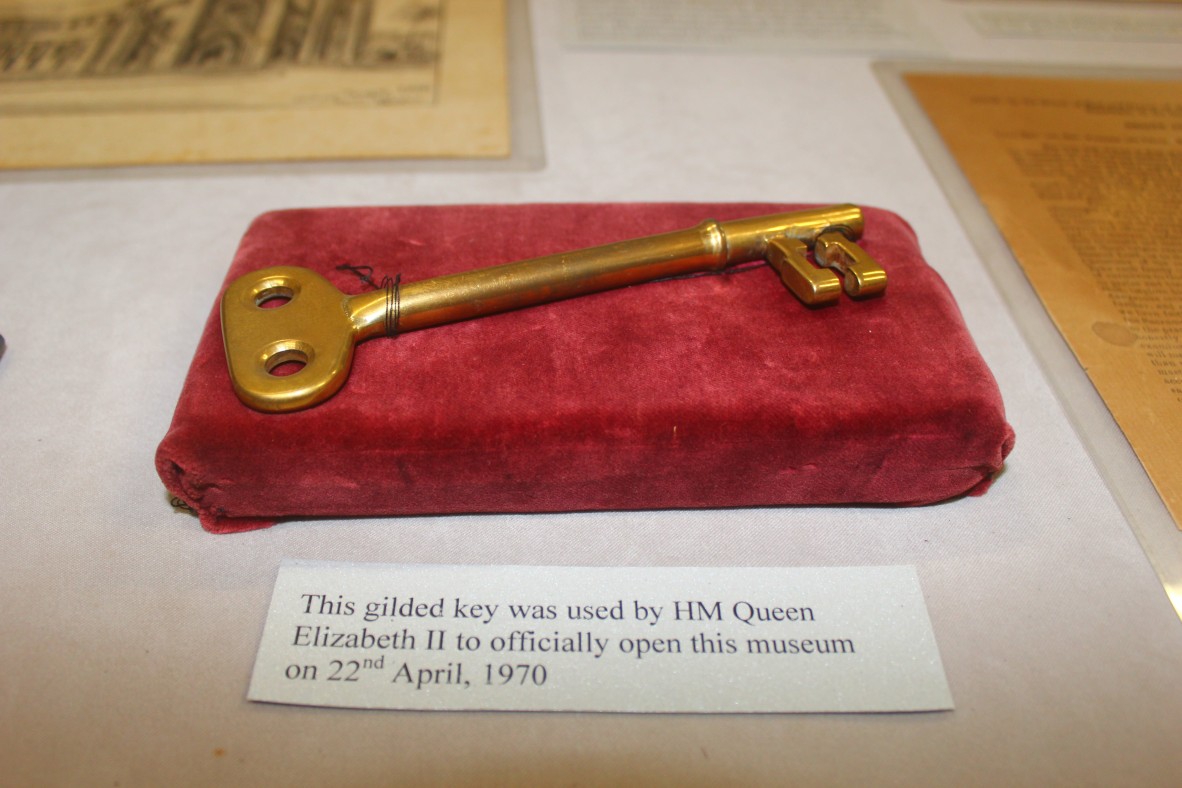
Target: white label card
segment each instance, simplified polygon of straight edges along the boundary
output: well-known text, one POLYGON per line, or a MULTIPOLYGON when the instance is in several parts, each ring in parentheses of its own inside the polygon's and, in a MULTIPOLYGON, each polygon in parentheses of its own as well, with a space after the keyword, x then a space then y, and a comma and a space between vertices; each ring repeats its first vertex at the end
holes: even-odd
POLYGON ((953 705, 914 567, 734 568, 462 566, 285 562, 280 568, 248 694, 250 700, 305 705, 380 709, 734 713, 745 712, 869 712, 946 710, 953 705))

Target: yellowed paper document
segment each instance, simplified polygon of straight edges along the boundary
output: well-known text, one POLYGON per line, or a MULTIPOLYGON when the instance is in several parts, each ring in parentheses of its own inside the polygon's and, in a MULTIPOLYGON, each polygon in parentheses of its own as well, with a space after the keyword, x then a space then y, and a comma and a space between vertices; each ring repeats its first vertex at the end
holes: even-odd
POLYGON ((1039 78, 912 73, 905 80, 984 203, 1048 311, 1126 435, 1177 524, 1182 524, 1182 82, 1039 78))
POLYGON ((49 2, 0 1, 0 167, 17 168, 187 162, 414 157, 504 157, 510 154, 503 5, 502 0, 80 0, 49 2))

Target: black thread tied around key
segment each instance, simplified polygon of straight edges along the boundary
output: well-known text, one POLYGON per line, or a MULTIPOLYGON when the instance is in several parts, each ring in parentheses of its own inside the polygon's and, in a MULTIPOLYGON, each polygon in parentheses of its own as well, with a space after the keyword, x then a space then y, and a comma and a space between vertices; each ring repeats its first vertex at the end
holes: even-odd
POLYGON ((336 266, 336 270, 352 273, 372 289, 385 291, 385 309, 384 324, 385 336, 393 338, 399 333, 401 273, 397 273, 394 277, 384 276, 379 283, 374 283, 372 266, 362 265, 341 264, 336 266))

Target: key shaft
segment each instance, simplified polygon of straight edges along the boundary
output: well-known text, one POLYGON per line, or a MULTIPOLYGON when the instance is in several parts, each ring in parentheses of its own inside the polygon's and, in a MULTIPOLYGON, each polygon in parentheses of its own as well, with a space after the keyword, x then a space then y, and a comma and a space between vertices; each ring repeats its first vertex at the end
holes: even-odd
MULTIPOLYGON (((818 235, 835 227, 847 228, 856 238, 862 231, 862 214, 856 206, 845 205, 723 222, 707 220, 693 228, 411 282, 400 285, 398 332, 410 331, 679 275, 720 269, 765 258, 769 239, 789 236, 812 244, 818 235)), ((361 339, 385 333, 386 296, 379 291, 350 297, 348 309, 356 318, 361 339)))

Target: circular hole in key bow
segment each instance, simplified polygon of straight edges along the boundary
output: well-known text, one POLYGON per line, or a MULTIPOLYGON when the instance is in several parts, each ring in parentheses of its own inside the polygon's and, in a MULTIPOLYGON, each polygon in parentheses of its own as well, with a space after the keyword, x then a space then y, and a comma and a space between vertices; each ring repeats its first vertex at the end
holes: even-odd
POLYGON ((290 302, 294 294, 293 288, 282 285, 274 285, 263 288, 255 294, 255 302, 256 306, 266 309, 277 308, 285 305, 290 302))
POLYGON ((289 376, 299 372, 312 360, 310 350, 302 343, 280 343, 264 356, 264 367, 271 376, 282 377, 289 376))

